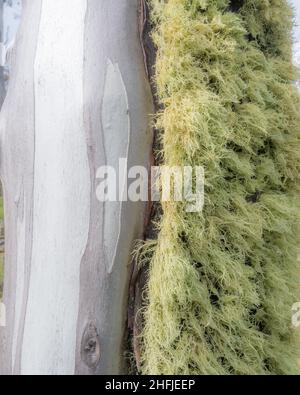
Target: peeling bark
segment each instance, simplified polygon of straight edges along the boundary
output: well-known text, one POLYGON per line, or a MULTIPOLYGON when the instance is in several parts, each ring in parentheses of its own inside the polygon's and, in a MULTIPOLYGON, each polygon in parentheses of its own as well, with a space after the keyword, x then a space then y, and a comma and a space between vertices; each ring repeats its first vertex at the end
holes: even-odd
POLYGON ((142 236, 145 207, 143 203, 100 203, 96 196, 96 170, 103 165, 115 165, 120 157, 126 157, 129 167, 149 164, 152 138, 148 115, 153 112, 152 98, 144 67, 138 28, 138 0, 64 0, 26 0, 13 61, 12 77, 0 119, 1 147, 1 178, 3 182, 6 207, 6 257, 4 295, 6 326, 0 328, 0 374, 118 374, 124 370, 123 339, 126 319, 130 256, 134 240, 142 236))

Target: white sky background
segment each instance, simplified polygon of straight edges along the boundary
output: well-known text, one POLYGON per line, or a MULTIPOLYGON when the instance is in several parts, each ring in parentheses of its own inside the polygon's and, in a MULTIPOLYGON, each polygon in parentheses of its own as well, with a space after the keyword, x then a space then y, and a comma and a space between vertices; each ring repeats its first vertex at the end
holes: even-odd
POLYGON ((0 65, 5 67, 7 51, 13 46, 15 38, 18 28, 20 20, 22 7, 22 0, 4 0, 3 9, 3 41, 0 45, 0 65))
POLYGON ((14 40, 19 25, 20 15, 21 17, 22 1, 20 0, 5 0, 3 10, 3 22, 4 24, 3 28, 4 34, 4 45, 9 46, 14 40))
POLYGON ((294 61, 296 65, 300 68, 300 0, 289 0, 293 7, 295 12, 295 19, 294 38, 294 61))
POLYGON ((300 0, 290 0, 290 2, 294 8, 295 12, 296 20, 295 34, 295 38, 299 40, 297 41, 300 41, 300 0))

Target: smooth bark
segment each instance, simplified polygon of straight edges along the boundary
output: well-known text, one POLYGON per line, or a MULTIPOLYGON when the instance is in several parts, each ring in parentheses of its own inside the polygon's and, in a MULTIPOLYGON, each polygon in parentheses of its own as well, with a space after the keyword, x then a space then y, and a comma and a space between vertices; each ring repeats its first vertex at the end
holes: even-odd
POLYGON ((24 6, 22 21, 13 58, 13 67, 9 89, 1 114, 1 177, 4 187, 6 239, 6 255, 4 297, 6 327, 0 327, 0 374, 118 374, 124 370, 123 341, 126 319, 128 279, 131 253, 134 240, 142 235, 145 206, 141 203, 101 203, 96 198, 97 170, 102 165, 118 166, 118 158, 128 158, 128 166, 148 165, 152 140, 149 117, 152 112, 152 99, 145 71, 138 29, 138 0, 26 0, 24 6))

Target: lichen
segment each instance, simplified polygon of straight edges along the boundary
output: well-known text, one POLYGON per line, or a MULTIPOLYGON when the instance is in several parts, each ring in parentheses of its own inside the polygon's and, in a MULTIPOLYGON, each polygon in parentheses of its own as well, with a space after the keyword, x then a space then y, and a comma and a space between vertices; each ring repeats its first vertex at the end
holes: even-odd
POLYGON ((150 0, 154 26, 153 39, 157 48, 156 81, 159 100, 163 109, 157 116, 157 128, 161 130, 164 164, 203 166, 206 174, 204 211, 198 214, 186 212, 184 203, 162 203, 163 210, 157 243, 145 244, 143 256, 148 256, 147 249, 151 249, 147 290, 147 305, 144 313, 145 325, 142 337, 143 345, 143 373, 149 374, 299 374, 297 362, 300 353, 295 331, 291 323, 292 304, 300 300, 300 266, 296 259, 299 245, 300 133, 300 97, 293 83, 299 77, 291 61, 291 41, 292 13, 286 0, 150 0))

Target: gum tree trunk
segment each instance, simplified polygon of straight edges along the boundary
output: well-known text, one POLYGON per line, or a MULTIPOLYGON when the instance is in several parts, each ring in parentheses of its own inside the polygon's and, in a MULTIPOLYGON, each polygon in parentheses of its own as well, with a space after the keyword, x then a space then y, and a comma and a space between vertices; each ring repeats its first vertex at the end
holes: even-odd
MULTIPOLYGON (((131 251, 135 239, 141 237, 143 227, 145 207, 142 203, 101 203, 96 198, 97 169, 104 164, 118 168, 119 158, 127 158, 129 167, 137 165, 148 165, 152 140, 148 116, 153 110, 150 90, 146 76, 139 36, 139 0, 26 0, 24 4, 23 16, 15 50, 9 90, 3 106, 0 123, 1 149, 1 178, 4 188, 6 241, 4 300, 1 306, 0 335, 0 374, 117 374, 123 372, 123 348, 127 306, 127 293, 131 251)), ((120 188, 126 188, 122 182, 120 188)))
POLYGON ((4 79, 3 60, 3 42, 4 38, 3 23, 3 0, 0 0, 0 110, 3 103, 5 95, 5 86, 4 79))

